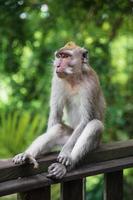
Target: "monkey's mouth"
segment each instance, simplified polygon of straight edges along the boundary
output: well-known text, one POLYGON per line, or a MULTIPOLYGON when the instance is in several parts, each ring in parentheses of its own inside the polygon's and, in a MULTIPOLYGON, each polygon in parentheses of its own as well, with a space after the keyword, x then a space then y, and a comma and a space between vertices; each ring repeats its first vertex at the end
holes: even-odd
POLYGON ((60 72, 56 71, 57 76, 60 78, 65 78, 67 74, 64 72, 60 72))

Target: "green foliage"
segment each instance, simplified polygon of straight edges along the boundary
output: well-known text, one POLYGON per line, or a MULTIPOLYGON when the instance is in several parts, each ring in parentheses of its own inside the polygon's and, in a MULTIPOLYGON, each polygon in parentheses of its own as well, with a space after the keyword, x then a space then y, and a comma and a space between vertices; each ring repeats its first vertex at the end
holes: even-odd
POLYGON ((0 150, 1 148, 0 153, 1 157, 6 158, 4 157, 10 156, 10 157, 18 153, 23 151, 35 137, 40 134, 44 131, 44 127, 46 122, 44 117, 42 115, 38 114, 34 114, 34 115, 30 113, 25 111, 23 112, 17 111, 13 111, 15 112, 10 112, 8 113, 4 112, 0 113, 0 150))
POLYGON ((13 194, 14 195, 11 195, 0 197, 0 200, 16 200, 17 196, 13 194))
POLYGON ((61 187, 60 189, 60 184, 54 184, 53 186, 52 184, 51 191, 51 199, 54 200, 60 200, 60 193, 61 189, 60 191, 61 187))
POLYGON ((86 178, 86 200, 96 200, 103 199, 103 176, 99 175, 95 176, 86 178))

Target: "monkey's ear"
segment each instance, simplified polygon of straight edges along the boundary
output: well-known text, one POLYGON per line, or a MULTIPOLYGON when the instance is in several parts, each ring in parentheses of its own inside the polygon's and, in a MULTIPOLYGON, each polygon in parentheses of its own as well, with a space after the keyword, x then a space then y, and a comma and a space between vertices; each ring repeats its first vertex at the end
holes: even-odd
POLYGON ((88 50, 85 49, 85 51, 83 51, 83 56, 84 58, 88 58, 88 50))
POLYGON ((88 63, 88 50, 84 48, 82 48, 82 55, 83 63, 88 63))

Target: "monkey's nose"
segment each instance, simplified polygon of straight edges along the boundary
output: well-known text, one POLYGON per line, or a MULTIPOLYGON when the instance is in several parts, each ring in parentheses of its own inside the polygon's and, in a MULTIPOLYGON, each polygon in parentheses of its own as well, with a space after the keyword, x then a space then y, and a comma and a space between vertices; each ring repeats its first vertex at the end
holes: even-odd
POLYGON ((61 73, 65 71, 64 70, 63 68, 59 66, 60 67, 57 67, 56 71, 57 73, 61 73))

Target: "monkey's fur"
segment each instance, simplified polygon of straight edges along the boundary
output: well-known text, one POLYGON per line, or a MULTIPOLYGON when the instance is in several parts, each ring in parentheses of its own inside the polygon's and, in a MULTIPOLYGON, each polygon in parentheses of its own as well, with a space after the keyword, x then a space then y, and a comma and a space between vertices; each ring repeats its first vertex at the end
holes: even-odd
POLYGON ((46 133, 38 137, 29 147, 25 152, 17 155, 13 159, 14 164, 20 163, 24 163, 27 159, 31 162, 37 167, 37 163, 35 159, 38 155, 51 151, 53 147, 58 146, 62 147, 60 152, 57 158, 57 162, 52 164, 48 169, 48 177, 60 179, 65 175, 67 171, 73 168, 83 157, 86 154, 99 146, 101 138, 101 134, 104 128, 103 122, 105 106, 105 101, 103 95, 96 72, 91 68, 88 62, 87 49, 77 46, 74 42, 69 42, 55 53, 54 67, 53 74, 52 87, 50 103, 50 113, 48 123, 48 127, 46 133), (65 123, 63 120, 64 114, 66 119, 65 123))

